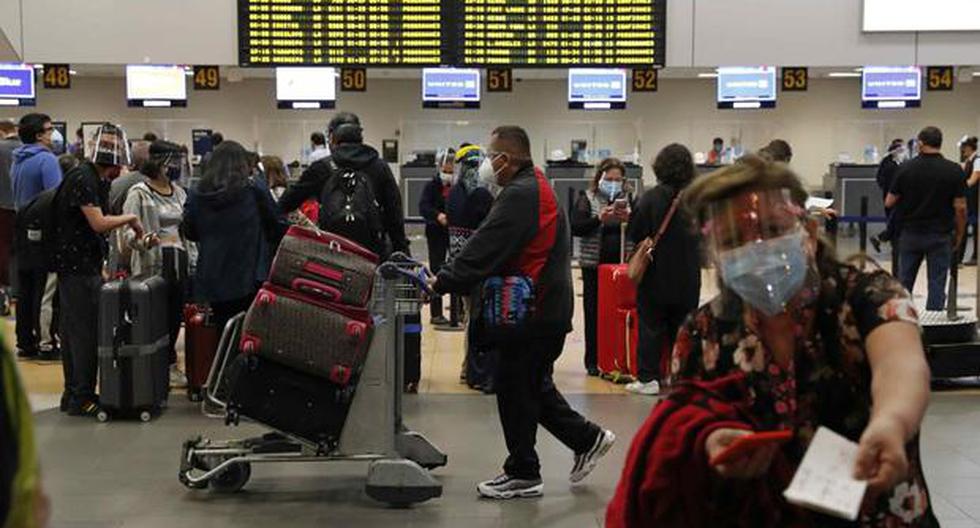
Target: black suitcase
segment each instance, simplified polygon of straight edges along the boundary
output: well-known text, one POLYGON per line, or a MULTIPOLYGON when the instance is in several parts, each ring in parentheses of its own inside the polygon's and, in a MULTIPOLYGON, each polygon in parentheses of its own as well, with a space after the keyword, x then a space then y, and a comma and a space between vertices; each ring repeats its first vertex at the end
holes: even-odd
POLYGON ((335 448, 339 440, 353 396, 356 380, 347 386, 342 387, 317 376, 298 371, 258 356, 239 355, 229 366, 227 375, 230 393, 228 401, 229 422, 236 423, 239 416, 249 418, 284 433, 296 436, 319 446, 322 452, 327 453, 335 448))
MULTIPOLYGON (((99 301, 99 359, 100 405, 111 414, 139 413, 144 422, 165 403, 169 392, 169 341, 167 289, 165 281, 159 275, 145 279, 119 280, 107 283, 102 288, 99 301)), ((108 415, 100 415, 100 419, 107 419, 108 415)))

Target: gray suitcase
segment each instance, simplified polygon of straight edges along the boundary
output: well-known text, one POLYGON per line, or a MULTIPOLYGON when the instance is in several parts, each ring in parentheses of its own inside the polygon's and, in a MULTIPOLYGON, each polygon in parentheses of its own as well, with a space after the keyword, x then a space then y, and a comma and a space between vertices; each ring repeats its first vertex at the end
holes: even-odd
POLYGON ((109 415, 126 414, 137 415, 145 422, 162 407, 169 393, 169 333, 167 311, 168 304, 166 283, 160 276, 150 278, 119 280, 107 283, 102 288, 99 301, 99 360, 100 404, 108 413, 98 417, 104 421, 109 415))

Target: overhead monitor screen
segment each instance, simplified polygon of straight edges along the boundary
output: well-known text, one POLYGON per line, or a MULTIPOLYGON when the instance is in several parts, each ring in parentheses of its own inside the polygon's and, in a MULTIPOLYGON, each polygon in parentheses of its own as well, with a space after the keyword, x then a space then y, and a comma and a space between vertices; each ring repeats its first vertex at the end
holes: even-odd
POLYGON ((718 69, 717 86, 717 104, 719 109, 747 109, 774 108, 776 104, 776 67, 725 67, 718 69))
POLYGON ((443 48, 443 14, 440 0, 238 0, 239 28, 239 63, 243 66, 312 65, 333 66, 436 66, 450 62, 443 48))
POLYGON ((186 76, 185 70, 182 66, 170 65, 128 65, 126 71, 127 95, 128 105, 132 107, 181 107, 186 106, 187 99, 186 76))
POLYGON ((920 67, 864 67, 862 73, 862 107, 867 108, 891 109, 917 107, 921 106, 922 77, 920 67))
POLYGON ((930 0, 926 3, 916 0, 864 0, 863 29, 867 32, 955 31, 980 31, 980 3, 976 0, 930 0))
POLYGON ((622 67, 661 66, 665 64, 666 0, 566 0, 562 1, 526 0, 493 1, 481 0, 458 0, 447 2, 455 11, 451 19, 457 21, 455 40, 450 46, 455 49, 459 64, 468 66, 533 67, 622 67))
POLYGON ((278 108, 283 109, 327 109, 335 107, 337 74, 335 68, 323 67, 282 67, 276 69, 276 93, 278 108))
POLYGON ((23 64, 8 64, 0 63, 0 106, 34 106, 36 102, 35 83, 35 71, 32 66, 23 64))
POLYGON ((570 109, 600 110, 621 109, 626 108, 626 71, 619 69, 570 69, 568 84, 568 101, 570 109))
POLYGON ((433 68, 423 69, 422 92, 423 106, 427 108, 480 108, 480 71, 475 69, 433 68))

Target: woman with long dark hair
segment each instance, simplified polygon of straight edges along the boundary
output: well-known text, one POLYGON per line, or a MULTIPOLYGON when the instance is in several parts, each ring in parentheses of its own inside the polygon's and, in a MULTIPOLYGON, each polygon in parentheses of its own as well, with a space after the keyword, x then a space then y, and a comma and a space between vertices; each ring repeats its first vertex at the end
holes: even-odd
POLYGON ((282 220, 268 188, 261 179, 253 177, 249 154, 241 145, 233 141, 225 141, 213 151, 197 189, 190 191, 184 210, 182 229, 188 239, 197 243, 198 255, 194 285, 195 296, 211 305, 219 329, 232 317, 247 309, 268 273, 273 249, 281 235, 282 220))

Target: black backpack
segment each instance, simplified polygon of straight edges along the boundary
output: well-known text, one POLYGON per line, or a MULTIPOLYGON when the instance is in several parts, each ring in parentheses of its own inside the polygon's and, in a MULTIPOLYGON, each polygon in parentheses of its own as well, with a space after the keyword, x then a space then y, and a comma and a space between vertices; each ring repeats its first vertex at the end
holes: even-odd
POLYGON ((57 218, 55 210, 57 197, 63 183, 57 187, 43 191, 33 198, 25 207, 17 211, 15 222, 15 248, 18 266, 22 269, 50 269, 53 263, 54 249, 57 233, 57 218))
POLYGON ((340 167, 331 157, 327 162, 330 169, 330 175, 325 183, 320 202, 319 224, 322 229, 340 235, 377 252, 382 245, 384 230, 381 207, 376 199, 367 174, 361 170, 340 167))

